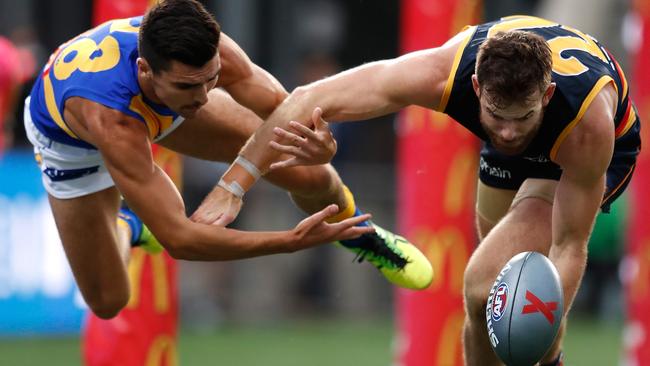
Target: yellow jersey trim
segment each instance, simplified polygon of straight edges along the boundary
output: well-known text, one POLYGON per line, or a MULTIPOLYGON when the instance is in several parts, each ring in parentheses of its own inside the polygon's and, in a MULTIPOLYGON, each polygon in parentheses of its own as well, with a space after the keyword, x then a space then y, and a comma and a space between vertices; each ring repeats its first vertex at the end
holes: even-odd
POLYGON ((44 93, 47 110, 54 121, 58 126, 70 136, 76 139, 80 139, 73 131, 69 129, 62 117, 56 102, 52 83, 48 71, 43 77, 44 93))
POLYGON ((622 98, 626 98, 624 97, 627 96, 628 92, 628 84, 624 72, 618 63, 614 58, 613 60, 613 56, 609 55, 612 60, 613 63, 620 79, 623 87, 623 93, 621 94, 622 98))
POLYGON ((171 126, 173 122, 173 118, 170 116, 165 116, 157 113, 144 102, 141 93, 132 98, 129 107, 130 110, 141 116, 144 120, 148 130, 149 135, 152 140, 159 136, 161 132, 165 130, 171 126))
POLYGON ((633 107, 631 107, 630 112, 627 119, 624 123, 623 126, 624 126, 620 131, 620 132, 615 135, 616 139, 626 134, 628 131, 634 124, 637 118, 637 116, 633 107))
POLYGON ((596 83, 584 100, 574 120, 569 123, 560 134, 554 143, 550 153, 550 157, 552 161, 555 161, 559 148, 568 135, 577 125, 581 121, 583 116, 593 100, 603 87, 609 83, 614 81, 612 77, 608 75, 603 75, 596 83))
POLYGON ((606 196, 603 198, 602 202, 604 203, 608 201, 614 194, 618 192, 621 188, 630 178, 630 177, 634 170, 636 164, 633 164, 630 168, 623 180, 606 196))
MULTIPOLYGON (((437 109, 440 112, 444 112, 450 97, 458 67, 463 53, 469 41, 473 36, 475 32, 472 32, 464 39, 457 50, 453 61, 452 68, 448 77, 440 103, 437 109)), ((472 28, 476 28, 474 25, 473 27, 469 27, 463 30, 472 28)))

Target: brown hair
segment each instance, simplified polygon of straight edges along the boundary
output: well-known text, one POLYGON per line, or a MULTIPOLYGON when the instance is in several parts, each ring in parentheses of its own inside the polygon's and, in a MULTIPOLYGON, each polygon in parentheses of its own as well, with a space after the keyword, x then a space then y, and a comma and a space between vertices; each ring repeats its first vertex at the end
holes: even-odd
POLYGON ((530 32, 516 30, 505 32, 500 32, 489 38, 480 46, 477 56, 475 71, 481 90, 487 92, 490 102, 500 107, 506 107, 513 103, 531 95, 537 90, 544 92, 551 81, 552 61, 551 50, 543 37, 530 32))
POLYGON ((220 34, 220 27, 211 14, 204 8, 202 4, 194 0, 163 0, 151 8, 144 17, 140 28, 138 41, 139 53, 149 64, 154 73, 169 70, 171 60, 179 61, 184 64, 196 67, 200 67, 204 65, 214 57, 217 51, 220 34))

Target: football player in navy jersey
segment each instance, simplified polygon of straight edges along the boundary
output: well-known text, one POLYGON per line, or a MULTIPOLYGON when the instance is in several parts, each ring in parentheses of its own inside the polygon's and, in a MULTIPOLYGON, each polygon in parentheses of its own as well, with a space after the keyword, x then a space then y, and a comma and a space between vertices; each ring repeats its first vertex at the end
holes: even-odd
MULTIPOLYGON (((484 142, 480 157, 476 218, 480 243, 470 259, 465 273, 464 290, 466 316, 463 331, 464 355, 467 365, 496 365, 501 363, 491 349, 487 335, 485 307, 489 291, 500 269, 515 254, 526 251, 537 251, 548 255, 559 271, 567 312, 578 288, 585 268, 588 239, 598 210, 607 211, 612 201, 620 195, 630 181, 640 147, 640 125, 623 72, 611 54, 592 37, 578 30, 543 19, 527 16, 514 16, 467 28, 439 47, 414 52, 395 59, 373 62, 296 89, 270 117, 249 141, 240 154, 259 169, 275 168, 328 162, 335 153, 334 144, 324 119, 335 121, 367 119, 394 112, 408 105, 418 105, 448 114, 484 142), (291 159, 279 158, 279 152, 293 154, 291 159)), ((562 360, 560 335, 541 363, 545 365, 560 365, 562 360)), ((221 179, 228 183, 252 180, 241 169, 227 171, 221 179)))
MULTIPOLYGON (((431 266, 422 253, 409 243, 369 222, 369 215, 362 214, 355 206, 353 197, 331 166, 303 167, 270 173, 267 179, 291 192, 294 202, 305 211, 314 214, 291 230, 276 232, 244 232, 224 228, 237 214, 241 205, 242 187, 221 182, 189 219, 179 193, 164 172, 153 163, 149 144, 156 142, 178 152, 205 159, 232 162, 245 141, 287 95, 282 86, 267 72, 253 64, 233 40, 222 34, 214 18, 196 0, 166 0, 155 4, 145 16, 109 21, 76 37, 60 46, 44 68, 25 103, 25 127, 43 173, 42 178, 67 257, 84 299, 95 314, 103 318, 114 317, 129 301, 129 288, 125 266, 129 245, 139 245, 151 251, 159 251, 162 245, 173 257, 191 260, 227 260, 294 251, 324 242, 337 241, 374 265, 392 282, 408 288, 425 288, 432 280, 431 266), (120 208, 120 196, 124 197, 129 207, 120 208)), ((264 174, 244 159, 239 158, 236 163, 256 178, 264 174)))

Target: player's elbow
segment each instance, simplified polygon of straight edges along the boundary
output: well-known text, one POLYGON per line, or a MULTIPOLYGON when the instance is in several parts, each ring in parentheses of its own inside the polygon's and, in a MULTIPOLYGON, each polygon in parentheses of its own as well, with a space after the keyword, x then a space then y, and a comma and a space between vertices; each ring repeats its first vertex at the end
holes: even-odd
POLYGON ((173 239, 162 244, 165 248, 170 256, 177 260, 194 260, 193 252, 189 243, 182 239, 173 239))
POLYGON ((161 243, 167 252, 173 259, 180 260, 184 260, 186 255, 185 253, 186 251, 184 248, 183 243, 176 241, 171 240, 169 241, 165 241, 161 243))
POLYGON ((168 249, 168 252, 173 259, 178 260, 191 260, 191 258, 187 253, 187 252, 183 250, 178 248, 173 248, 175 249, 168 249))
POLYGON ((158 239, 161 244, 172 258, 179 260, 191 260, 193 251, 192 248, 192 243, 189 235, 187 235, 185 230, 179 229, 181 230, 170 230, 162 235, 158 239))

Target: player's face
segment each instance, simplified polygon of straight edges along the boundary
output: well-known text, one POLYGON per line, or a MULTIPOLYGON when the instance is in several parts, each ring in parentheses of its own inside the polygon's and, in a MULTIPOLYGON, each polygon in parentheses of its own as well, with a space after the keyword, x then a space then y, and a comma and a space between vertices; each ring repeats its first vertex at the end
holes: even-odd
POLYGON ((538 91, 520 101, 515 101, 505 107, 495 105, 485 91, 477 93, 480 104, 480 122, 491 143, 497 151, 507 155, 517 155, 523 153, 537 134, 542 122, 545 108, 548 104, 553 93, 555 85, 551 84, 546 92, 538 91))
POLYGON ((162 71, 152 77, 152 86, 157 97, 168 107, 177 113, 187 118, 194 116, 199 109, 208 101, 208 92, 216 86, 221 68, 219 54, 217 53, 214 58, 201 67, 195 67, 187 65, 177 61, 172 61, 169 70, 162 71))
POLYGON ((522 153, 530 143, 535 136, 541 124, 543 113, 543 109, 540 101, 521 103, 515 103, 505 108, 499 108, 489 102, 485 96, 482 96, 480 104, 480 121, 492 144, 497 151, 509 155, 516 155, 522 153))

